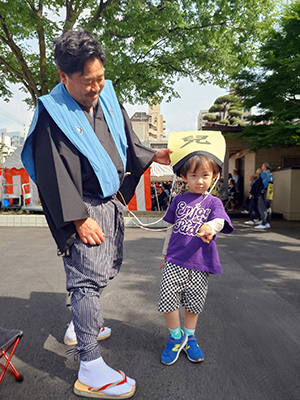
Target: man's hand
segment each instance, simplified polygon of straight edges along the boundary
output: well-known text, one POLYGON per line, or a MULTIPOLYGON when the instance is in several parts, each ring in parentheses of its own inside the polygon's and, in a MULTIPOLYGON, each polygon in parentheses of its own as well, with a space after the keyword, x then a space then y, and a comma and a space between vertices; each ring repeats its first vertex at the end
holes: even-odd
POLYGON ((201 238, 204 243, 210 243, 213 237, 212 231, 210 226, 206 224, 203 224, 199 230, 197 234, 197 236, 201 238))
POLYGON ((99 245, 104 242, 105 238, 103 233, 98 224, 94 219, 90 218, 85 218, 87 219, 84 219, 73 221, 75 225, 77 232, 81 239, 83 243, 93 245, 99 245))
POLYGON ((168 165, 170 164, 170 159, 169 154, 174 152, 172 150, 168 148, 166 149, 161 149, 157 151, 154 155, 152 159, 152 161, 159 163, 159 164, 168 165))

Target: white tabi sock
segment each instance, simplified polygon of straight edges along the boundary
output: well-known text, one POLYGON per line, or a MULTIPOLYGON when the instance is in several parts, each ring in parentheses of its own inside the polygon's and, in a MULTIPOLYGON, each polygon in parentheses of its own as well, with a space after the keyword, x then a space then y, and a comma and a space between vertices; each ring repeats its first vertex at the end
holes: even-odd
MULTIPOLYGON (((81 361, 79 370, 78 374, 78 378, 80 382, 90 387, 101 387, 114 382, 122 380, 121 374, 107 365, 104 361, 102 357, 91 361, 81 361)), ((119 395, 127 393, 131 391, 133 386, 135 385, 135 381, 127 376, 127 382, 109 389, 104 389, 103 392, 109 395, 119 395)))

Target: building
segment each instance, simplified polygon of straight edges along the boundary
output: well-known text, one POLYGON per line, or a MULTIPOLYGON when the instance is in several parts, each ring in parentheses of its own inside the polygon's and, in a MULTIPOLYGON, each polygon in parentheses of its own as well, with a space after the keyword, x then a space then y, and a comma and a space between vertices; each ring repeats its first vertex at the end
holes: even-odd
POLYGON ((7 147, 11 146, 13 147, 17 147, 24 144, 25 137, 25 133, 24 132, 16 131, 8 132, 6 128, 0 128, 0 139, 2 143, 4 143, 7 147))
POLYGON ((155 105, 149 105, 148 113, 144 112, 136 112, 131 118, 132 125, 134 131, 142 142, 148 141, 153 142, 157 142, 163 141, 166 135, 165 132, 165 127, 163 117, 160 112, 160 104, 155 105))
POLYGON ((165 122, 163 119, 163 117, 160 112, 160 104, 155 104, 157 105, 153 105, 149 106, 149 110, 148 113, 150 117, 149 124, 149 134, 150 140, 154 140, 159 141, 164 140, 165 136, 166 136, 165 132, 164 132, 166 128, 164 124, 165 122))
POLYGON ((198 115, 197 122, 197 130, 202 130, 202 127, 205 126, 205 125, 207 121, 203 119, 204 115, 205 115, 209 113, 209 110, 200 110, 200 111, 198 115))
POLYGON ((10 138, 10 146, 15 147, 17 147, 23 145, 24 143, 25 138, 24 137, 24 133, 23 133, 19 131, 14 131, 12 132, 5 132, 5 136, 6 138, 10 138))
POLYGON ((167 148, 168 146, 168 142, 165 140, 159 141, 155 141, 145 140, 147 141, 142 141, 142 143, 144 146, 152 148, 152 149, 157 151, 161 149, 167 148))
MULTIPOLYGON (((13 153, 16 148, 16 146, 13 146, 12 143, 14 140, 12 142, 12 139, 8 133, 6 129, 7 128, 4 128, 0 129, 0 143, 4 145, 0 155, 0 165, 1 167, 7 157, 12 153, 13 153)), ((13 138, 15 137, 14 133, 12 134, 13 138)))
POLYGON ((29 131, 29 130, 31 123, 31 122, 29 123, 25 123, 24 126, 24 140, 25 140, 29 131))
POLYGON ((149 140, 149 122, 150 116, 145 112, 135 112, 133 116, 131 117, 131 121, 133 129, 136 134, 142 142, 149 140))

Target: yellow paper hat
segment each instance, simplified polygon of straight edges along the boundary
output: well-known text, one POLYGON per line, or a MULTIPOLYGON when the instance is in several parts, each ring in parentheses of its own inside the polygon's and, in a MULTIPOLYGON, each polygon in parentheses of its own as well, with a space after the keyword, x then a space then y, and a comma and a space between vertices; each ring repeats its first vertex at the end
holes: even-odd
POLYGON ((179 171, 182 166, 188 159, 197 154, 205 155, 210 157, 222 168, 224 161, 226 149, 226 143, 221 131, 184 131, 180 132, 173 132, 169 133, 168 142, 168 147, 175 151, 170 154, 171 164, 173 166, 174 172, 179 175, 179 171))

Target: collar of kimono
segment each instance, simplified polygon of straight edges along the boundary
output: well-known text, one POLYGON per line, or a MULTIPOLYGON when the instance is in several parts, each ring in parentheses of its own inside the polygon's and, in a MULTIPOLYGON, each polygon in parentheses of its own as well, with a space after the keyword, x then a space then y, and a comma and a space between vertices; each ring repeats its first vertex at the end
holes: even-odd
MULTIPOLYGON (((44 106, 53 120, 74 145, 89 161, 97 177, 101 187, 103 198, 111 196, 116 193, 119 188, 120 184, 119 178, 117 170, 110 157, 101 144, 79 105, 69 94, 61 82, 53 89, 49 95, 42 96, 38 100, 38 105, 36 109, 22 153, 22 160, 25 168, 34 182, 36 181, 32 154, 32 133, 35 129, 39 114, 44 106)), ((106 80, 105 85, 100 95, 100 102, 104 116, 115 143, 124 167, 124 172, 126 169, 126 155, 127 143, 122 113, 111 81, 106 80)))

